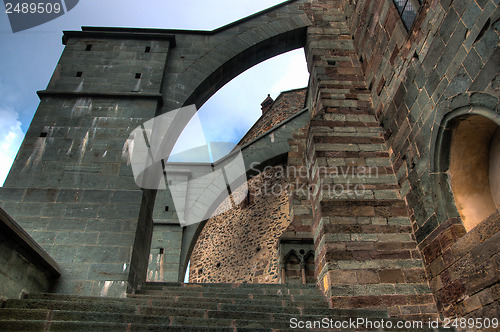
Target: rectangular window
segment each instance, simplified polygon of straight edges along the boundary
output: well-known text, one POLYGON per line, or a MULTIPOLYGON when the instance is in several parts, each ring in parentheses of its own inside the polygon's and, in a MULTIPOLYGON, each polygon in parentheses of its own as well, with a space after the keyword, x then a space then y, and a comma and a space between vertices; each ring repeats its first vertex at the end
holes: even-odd
POLYGON ((420 6, 422 0, 393 0, 400 15, 404 24, 405 28, 409 31, 415 19, 420 6))

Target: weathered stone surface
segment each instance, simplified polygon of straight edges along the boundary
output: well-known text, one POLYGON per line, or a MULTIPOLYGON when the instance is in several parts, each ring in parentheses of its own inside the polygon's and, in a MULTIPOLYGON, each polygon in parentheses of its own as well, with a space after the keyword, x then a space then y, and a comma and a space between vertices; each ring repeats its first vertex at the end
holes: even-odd
MULTIPOLYGON (((392 316, 423 319, 437 317, 428 281, 435 296, 438 310, 446 316, 475 317, 498 313, 498 268, 497 213, 466 234, 450 188, 448 173, 449 146, 456 122, 474 113, 498 121, 499 90, 498 1, 423 1, 411 29, 406 29, 392 0, 296 1, 289 2, 211 32, 185 32, 151 29, 120 29, 86 28, 79 32, 65 32, 66 48, 46 91, 40 92, 41 103, 0 196, 1 205, 65 268, 58 291, 81 294, 118 295, 134 290, 145 279, 154 220, 163 220, 169 228, 153 243, 153 249, 165 249, 159 262, 166 263, 165 280, 179 280, 197 236, 174 225, 175 211, 154 212, 154 193, 137 189, 127 159, 127 139, 131 130, 155 115, 192 103, 200 105, 237 74, 261 61, 294 48, 304 47, 311 76, 305 106, 309 109, 290 122, 281 122, 299 108, 283 95, 278 101, 291 108, 269 113, 248 134, 247 158, 302 169, 283 180, 289 187, 288 196, 273 197, 248 214, 239 207, 229 219, 211 219, 196 248, 193 258, 202 256, 204 242, 215 252, 214 242, 208 241, 210 229, 231 230, 231 241, 241 254, 247 244, 246 265, 234 270, 222 263, 237 262, 239 257, 228 249, 219 257, 225 272, 218 272, 213 256, 200 258, 193 279, 206 280, 203 275, 222 281, 222 274, 230 272, 230 280, 263 281, 277 271, 272 242, 283 232, 282 239, 314 241, 315 278, 334 307, 388 307, 392 316), (266 219, 266 232, 259 239, 267 239, 266 246, 248 236, 238 244, 238 225, 227 222, 241 217, 251 228, 256 220, 266 219), (289 207, 278 216, 272 213, 270 206, 289 207), (258 247, 262 253, 262 264, 253 266, 258 247)), ((159 194, 156 209, 171 203, 159 194)))

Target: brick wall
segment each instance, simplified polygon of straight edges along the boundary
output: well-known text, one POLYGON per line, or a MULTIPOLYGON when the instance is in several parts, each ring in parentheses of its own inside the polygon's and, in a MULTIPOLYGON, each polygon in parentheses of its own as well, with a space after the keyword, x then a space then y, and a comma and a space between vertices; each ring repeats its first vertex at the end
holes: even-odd
MULTIPOLYGON (((401 197, 391 161, 391 150, 387 148, 383 133, 373 108, 371 86, 367 78, 364 59, 360 56, 355 32, 351 31, 348 13, 350 9, 350 1, 313 1, 304 6, 314 25, 309 29, 306 50, 311 76, 310 106, 312 118, 307 135, 306 160, 312 188, 311 203, 313 221, 312 228, 316 253, 316 273, 319 283, 332 306, 344 308, 388 308, 390 315, 410 319, 437 318, 437 311, 432 293, 426 280, 424 266, 412 230, 405 202, 401 197)), ((355 18, 365 17, 358 11, 355 18)), ((369 49, 365 42, 366 50, 373 51, 373 44, 369 49)))
POLYGON ((430 283, 436 295, 438 308, 446 317, 489 318, 499 317, 500 312, 498 304, 500 292, 500 287, 498 281, 498 270, 500 259, 499 249, 500 243, 500 213, 498 211, 466 234, 460 219, 451 219, 442 224, 427 237, 421 244, 430 283))
POLYGON ((378 119, 383 126, 398 183, 401 187, 401 194, 409 209, 413 230, 423 254, 427 272, 439 310, 447 316, 472 317, 498 317, 499 306, 497 289, 499 279, 497 257, 498 247, 494 242, 498 230, 493 226, 499 219, 493 215, 467 234, 464 228, 451 193, 447 169, 439 169, 438 161, 449 159, 448 151, 440 146, 439 136, 440 129, 455 111, 462 109, 463 116, 480 108, 483 115, 489 114, 494 117, 499 113, 498 103, 499 97, 498 79, 500 56, 498 45, 500 9, 496 0, 466 1, 436 0, 424 1, 412 28, 407 33, 391 0, 380 1, 346 1, 350 28, 378 119))

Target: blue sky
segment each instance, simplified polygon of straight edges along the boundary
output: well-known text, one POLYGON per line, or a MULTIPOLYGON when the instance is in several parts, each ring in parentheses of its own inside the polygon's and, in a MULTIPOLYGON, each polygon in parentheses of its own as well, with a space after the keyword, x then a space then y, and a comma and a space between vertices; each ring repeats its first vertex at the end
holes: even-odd
MULTIPOLYGON (((212 30, 282 2, 278 0, 240 0, 236 1, 218 0, 188 0, 182 1, 162 0, 80 0, 76 7, 61 17, 40 26, 13 34, 5 10, 0 13, 0 182, 2 185, 39 102, 36 91, 45 89, 63 49, 61 41, 62 30, 80 30, 81 26, 104 26, 212 30)), ((268 93, 274 98, 282 91, 306 86, 308 77, 303 50, 297 50, 262 63, 244 73, 221 89, 200 109, 199 116, 204 133, 208 133, 207 141, 238 141, 260 115, 260 102, 264 100, 268 93)))

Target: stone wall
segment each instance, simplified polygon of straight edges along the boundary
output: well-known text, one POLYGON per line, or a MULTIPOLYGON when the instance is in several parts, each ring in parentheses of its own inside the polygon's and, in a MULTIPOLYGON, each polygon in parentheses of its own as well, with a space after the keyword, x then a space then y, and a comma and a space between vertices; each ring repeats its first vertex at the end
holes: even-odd
POLYGON ((422 244, 425 262, 431 287, 435 291, 438 308, 446 317, 489 318, 499 317, 500 312, 498 304, 500 293, 498 278, 500 259, 499 251, 500 239, 500 213, 498 211, 466 234, 460 219, 451 219, 447 222, 442 224, 427 237, 422 244))
POLYGON ((490 271, 498 271, 498 263, 494 258, 499 249, 493 242, 496 232, 492 215, 467 234, 455 205, 448 174, 449 146, 453 130, 452 119, 464 118, 470 114, 478 114, 493 119, 498 116, 500 50, 498 46, 500 9, 496 0, 466 1, 424 1, 412 28, 407 33, 392 1, 347 1, 346 13, 349 18, 349 25, 378 118, 384 129, 398 183, 401 187, 401 194, 408 206, 415 236, 423 255, 439 309, 447 316, 474 317, 498 316, 499 305, 497 287, 500 275, 489 276, 490 271))
POLYGON ((248 181, 249 197, 237 207, 208 220, 200 235, 192 253, 189 278, 189 282, 219 282, 278 283, 279 279, 277 247, 279 238, 290 222, 287 182, 282 166, 275 166, 266 170, 248 181))
POLYGON ((0 300, 8 298, 21 298, 29 293, 38 293, 51 291, 56 283, 60 275, 59 268, 53 259, 24 231, 20 227, 4 210, 0 208, 0 300))
POLYGON ((390 0, 374 3, 370 1, 353 2, 351 9, 363 15, 352 15, 350 25, 359 54, 363 59, 363 70, 370 88, 376 113, 385 130, 385 135, 393 151, 393 162, 403 194, 412 210, 415 232, 420 243, 438 224, 435 214, 436 207, 429 193, 429 170, 433 149, 431 139, 444 115, 457 107, 465 96, 459 96, 465 92, 482 91, 488 94, 476 94, 470 103, 495 109, 497 103, 498 89, 495 77, 498 73, 497 22, 500 11, 495 1, 431 1, 425 2, 412 29, 408 34, 390 0), (455 102, 451 109, 445 111, 439 106, 455 102))
POLYGON ((179 240, 182 236, 182 228, 177 227, 177 225, 159 224, 155 224, 153 230, 153 234, 151 243, 151 247, 149 255, 147 281, 155 281, 159 282, 177 280, 179 279, 179 255, 181 248, 181 244, 179 240))
POLYGON ((127 139, 133 129, 154 116, 161 99, 160 86, 169 46, 168 38, 144 35, 119 39, 101 34, 82 34, 77 36, 66 32, 65 39, 66 46, 46 91, 39 92, 41 101, 8 177, 0 191, 0 204, 60 265, 63 275, 56 291, 67 293, 102 295, 124 295, 130 277, 134 283, 145 275, 141 260, 137 258, 137 251, 143 251, 147 258, 152 223, 147 221, 147 204, 152 204, 150 193, 143 198, 143 192, 135 184, 128 158, 127 139), (137 233, 144 237, 133 250, 137 233))

